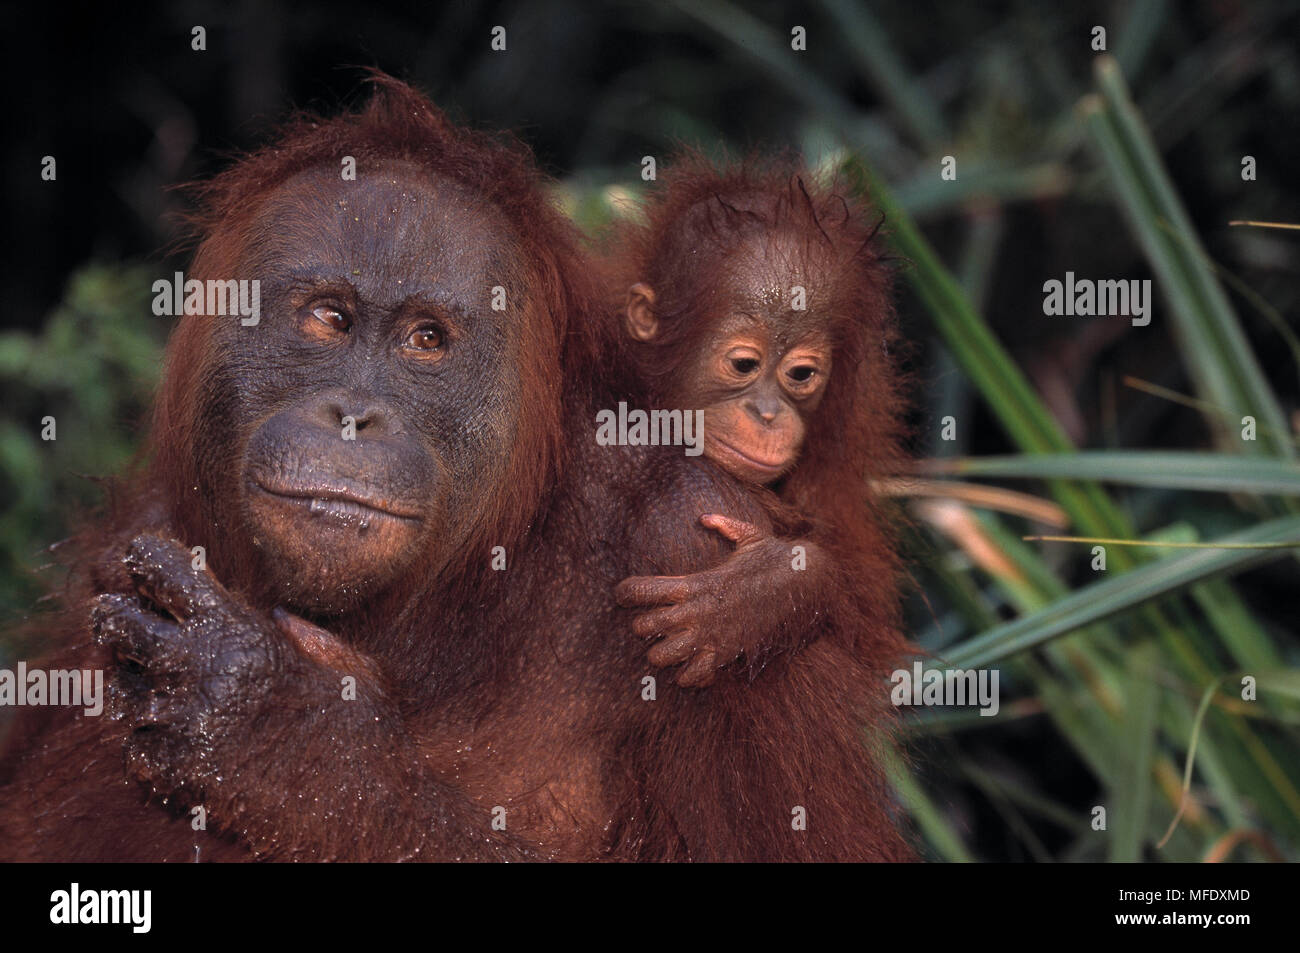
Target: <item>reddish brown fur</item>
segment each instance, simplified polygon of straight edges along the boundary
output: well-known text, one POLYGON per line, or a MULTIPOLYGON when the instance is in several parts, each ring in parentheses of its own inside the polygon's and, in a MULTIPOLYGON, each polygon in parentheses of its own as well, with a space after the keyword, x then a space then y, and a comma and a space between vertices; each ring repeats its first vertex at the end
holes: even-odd
MULTIPOLYGON (((909 649, 900 632, 896 558, 890 513, 868 489, 868 479, 898 472, 903 458, 901 378, 893 360, 899 345, 890 294, 892 275, 875 242, 879 221, 843 181, 822 181, 793 162, 760 160, 719 168, 698 153, 687 153, 669 166, 645 201, 642 215, 615 228, 603 265, 617 317, 606 325, 619 396, 640 407, 699 406, 682 402, 686 359, 710 340, 736 289, 726 258, 745 242, 792 234, 804 262, 817 264, 821 280, 808 292, 830 316, 833 366, 825 398, 812 415, 798 464, 772 488, 753 493, 779 534, 809 536, 829 551, 818 573, 790 573, 786 549, 771 598, 747 606, 742 599, 717 610, 767 636, 755 639, 764 649, 791 650, 822 632, 829 641, 806 648, 790 662, 787 678, 810 680, 800 688, 734 697, 732 717, 743 717, 748 704, 767 725, 798 724, 807 714, 780 708, 787 702, 800 705, 825 698, 844 709, 822 713, 822 725, 864 723, 876 743, 886 743, 894 712, 885 702, 885 679, 909 649), (653 288, 658 329, 651 342, 633 342, 621 327, 628 288, 641 282, 653 288), (779 630, 783 602, 793 633, 779 630)), ((862 851, 833 856, 906 857, 882 812, 862 851)), ((789 761, 815 764, 837 745, 822 752, 796 729, 791 745, 808 747, 789 761)), ((831 811, 847 826, 860 805, 832 799, 831 811)), ((748 651, 751 678, 760 655, 753 644, 748 651)), ((727 797, 703 797, 699 806, 725 804, 727 797)), ((718 748, 730 752, 727 740, 718 737, 718 748)), ((706 615, 703 626, 722 623, 706 615)))
MULTIPOLYGON (((575 373, 562 380, 554 371, 565 347, 579 366, 595 348, 583 340, 584 324, 569 320, 584 310, 583 268, 574 266, 577 254, 574 232, 542 194, 546 183, 525 147, 510 137, 475 132, 451 123, 430 101, 401 82, 376 73, 372 78, 377 94, 365 110, 328 119, 306 114, 287 123, 274 146, 257 151, 210 181, 190 187, 199 207, 191 222, 196 233, 204 237, 187 278, 225 278, 238 273, 240 253, 257 236, 248 234, 258 203, 295 174, 319 165, 323 157, 336 164, 345 154, 355 157, 360 174, 380 162, 403 158, 464 185, 506 215, 530 272, 523 277, 536 298, 535 311, 549 319, 525 323, 524 353, 531 359, 518 368, 525 392, 537 396, 530 427, 522 431, 505 480, 482 512, 495 515, 481 526, 478 547, 508 543, 520 536, 565 454, 560 400, 583 399, 589 375, 575 373)), ((170 343, 162 388, 157 402, 150 446, 155 463, 149 479, 168 482, 172 499, 184 499, 202 477, 194 472, 196 443, 202 439, 190 429, 198 417, 194 404, 202 396, 192 383, 201 379, 213 320, 182 320, 170 343)), ((177 516, 181 530, 195 530, 186 518, 193 511, 183 506, 177 516)))
POLYGON ((606 282, 621 305, 629 285, 644 281, 656 290, 660 333, 648 344, 633 343, 615 329, 608 331, 624 374, 618 383, 641 406, 658 406, 679 384, 685 357, 704 345, 734 290, 723 267, 726 256, 748 238, 788 232, 798 235, 807 259, 826 264, 828 278, 811 291, 831 316, 833 367, 825 397, 812 416, 798 464, 776 487, 779 501, 766 497, 769 512, 786 533, 807 533, 833 549, 846 574, 838 581, 848 590, 864 592, 863 609, 871 620, 858 634, 857 652, 889 670, 904 642, 898 637, 897 597, 892 580, 898 571, 890 525, 895 516, 866 488, 869 480, 902 472, 903 400, 896 356, 901 348, 891 300, 892 273, 876 242, 880 219, 844 181, 825 181, 790 160, 755 160, 719 167, 698 153, 687 152, 667 169, 644 203, 644 217, 618 227, 605 260, 606 282))
MULTIPOLYGON (((278 597, 258 577, 249 534, 229 500, 229 460, 239 449, 208 428, 223 383, 213 378, 213 318, 186 317, 174 333, 150 441, 153 456, 104 526, 89 529, 54 643, 64 649, 51 665, 117 668, 110 652, 89 642, 85 613, 96 592, 135 592, 119 557, 128 539, 143 530, 206 546, 215 575, 230 591, 228 616, 269 647, 272 663, 256 671, 269 685, 240 685, 205 758, 179 751, 169 770, 142 775, 122 769, 132 724, 60 710, 38 711, 13 733, 18 743, 0 764, 0 852, 6 858, 159 860, 487 858, 636 859, 896 859, 910 856, 891 819, 886 788, 864 742, 882 659, 861 647, 893 630, 894 590, 886 575, 856 580, 860 599, 841 599, 810 625, 824 636, 804 652, 778 660, 753 679, 733 676, 700 693, 661 683, 656 703, 640 700, 645 665, 626 632, 629 614, 613 605, 612 586, 629 573, 703 570, 727 551, 695 522, 701 512, 724 512, 761 523, 763 505, 707 463, 593 444, 593 412, 609 402, 615 369, 593 364, 594 340, 604 333, 570 226, 550 206, 530 157, 514 145, 456 128, 415 91, 381 76, 376 99, 360 114, 294 122, 277 144, 252 155, 202 190, 204 235, 191 276, 237 276, 262 237, 251 228, 256 206, 297 172, 353 155, 360 166, 398 159, 468 186, 501 214, 519 249, 527 306, 515 315, 524 398, 511 451, 478 501, 482 520, 456 561, 436 573, 420 566, 367 605, 319 620, 328 630, 289 640, 269 619, 278 597), (352 706, 337 704, 339 675, 358 674, 363 698, 352 706), (510 572, 487 572, 487 546, 507 546, 510 572), (200 802, 209 810, 209 831, 192 832, 185 809, 200 802), (510 809, 510 832, 489 831, 490 810, 500 803, 510 809), (794 833, 788 821, 795 804, 809 809, 809 830, 794 833)), ((219 628, 180 649, 201 655, 226 636, 219 628)), ((859 540, 887 551, 876 523, 863 524, 859 540)), ((818 503, 814 484, 798 500, 819 516, 837 511, 818 503)))
MULTIPOLYGON (((565 468, 564 402, 584 401, 592 373, 584 323, 572 319, 591 310, 575 231, 547 199, 545 181, 526 148, 510 137, 474 132, 451 123, 422 95, 390 77, 375 75, 376 94, 364 110, 327 119, 308 115, 287 122, 274 143, 249 155, 210 182, 192 187, 199 208, 192 219, 200 243, 187 278, 244 276, 243 253, 260 238, 250 225, 261 202, 297 173, 353 155, 362 176, 383 161, 404 160, 465 185, 502 214, 523 253, 520 279, 530 292, 526 319, 520 323, 523 359, 516 368, 530 405, 502 477, 481 502, 483 520, 460 564, 445 573, 414 576, 378 601, 331 624, 346 641, 372 652, 380 664, 428 640, 428 619, 482 602, 490 545, 503 545, 515 552, 565 468)), ((209 566, 228 588, 269 611, 274 604, 242 535, 229 529, 240 520, 222 488, 235 478, 224 469, 214 470, 205 462, 230 456, 199 423, 212 384, 209 365, 218 317, 188 316, 180 319, 168 346, 163 379, 141 470, 111 486, 109 515, 103 525, 87 528, 69 548, 72 574, 62 613, 42 620, 50 667, 115 668, 108 652, 89 642, 86 624, 90 601, 98 592, 134 589, 121 566, 121 555, 132 536, 147 530, 207 547, 209 566)), ((369 823, 346 834, 356 844, 304 851, 286 832, 296 825, 276 820, 272 838, 190 835, 187 822, 168 819, 169 810, 122 774, 123 725, 64 710, 26 710, 0 766, 0 856, 55 859, 213 859, 249 857, 244 841, 255 843, 258 856, 395 856, 378 844, 366 845, 365 829, 395 823, 377 806, 369 823), (51 815, 49 804, 65 805, 51 815)), ((490 638, 453 640, 453 672, 471 681, 503 667, 499 640, 490 638)), ((338 758, 326 733, 298 756, 326 767, 338 758)), ((389 684, 421 683, 420 672, 389 670, 389 684)), ((364 681, 370 662, 353 672, 364 681)), ((446 677, 435 683, 455 694, 446 677)), ((339 774, 327 783, 348 787, 339 774)))

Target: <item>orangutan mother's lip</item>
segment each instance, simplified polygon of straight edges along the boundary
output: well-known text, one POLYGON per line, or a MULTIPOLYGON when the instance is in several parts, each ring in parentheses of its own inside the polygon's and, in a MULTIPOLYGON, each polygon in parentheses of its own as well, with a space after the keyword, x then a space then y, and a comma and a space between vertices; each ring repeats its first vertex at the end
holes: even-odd
POLYGON ((331 511, 337 515, 351 515, 362 516, 367 512, 379 514, 387 517, 417 521, 422 517, 417 513, 403 510, 386 501, 365 495, 349 488, 335 485, 277 484, 271 485, 259 479, 254 484, 261 490, 270 495, 306 504, 313 515, 331 511))

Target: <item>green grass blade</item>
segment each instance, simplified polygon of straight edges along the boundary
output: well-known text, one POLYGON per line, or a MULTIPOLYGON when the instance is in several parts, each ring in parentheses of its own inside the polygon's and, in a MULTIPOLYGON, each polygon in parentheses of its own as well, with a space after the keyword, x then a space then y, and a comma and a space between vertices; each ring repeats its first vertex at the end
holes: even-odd
POLYGON ((896 53, 898 45, 884 30, 867 5, 847 0, 821 0, 824 6, 840 32, 847 52, 884 101, 890 104, 893 114, 926 151, 935 151, 947 137, 946 125, 937 104, 911 75, 896 53))
POLYGON ((1108 813, 1111 824, 1110 857, 1111 862, 1138 862, 1142 856, 1142 846, 1151 806, 1151 785, 1153 761, 1155 753, 1159 703, 1159 694, 1155 668, 1157 656, 1153 645, 1147 644, 1135 650, 1131 657, 1128 697, 1121 737, 1125 740, 1120 785, 1111 792, 1111 809, 1108 813))
POLYGON ((1171 489, 1261 494, 1300 495, 1300 467, 1290 461, 1239 457, 1222 454, 1172 451, 1125 451, 1109 450, 1066 454, 1048 454, 961 458, 936 464, 937 472, 972 477, 1060 479, 1076 479, 1171 489))
MULTIPOLYGON (((1084 587, 1036 612, 996 627, 944 652, 943 664, 965 668, 985 666, 1069 632, 1165 596, 1201 580, 1238 572, 1284 556, 1287 550, 1192 550, 1171 556, 1084 587)), ((1300 539, 1300 517, 1281 517, 1227 537, 1224 542, 1277 542, 1300 539)))
POLYGON ((886 773, 895 791, 926 839, 944 861, 968 863, 976 861, 966 848, 961 838, 948 822, 947 818, 924 793, 910 771, 896 753, 886 750, 881 755, 886 773))
POLYGON ((1163 166, 1156 147, 1129 94, 1118 65, 1112 57, 1099 57, 1094 71, 1101 96, 1086 98, 1081 108, 1124 211, 1173 306, 1171 314, 1184 357, 1203 397, 1240 414, 1253 416, 1272 433, 1259 433, 1258 448, 1220 432, 1221 444, 1240 451, 1265 450, 1277 456, 1295 457, 1294 445, 1275 436, 1287 432, 1284 414, 1251 350, 1237 318, 1163 166))

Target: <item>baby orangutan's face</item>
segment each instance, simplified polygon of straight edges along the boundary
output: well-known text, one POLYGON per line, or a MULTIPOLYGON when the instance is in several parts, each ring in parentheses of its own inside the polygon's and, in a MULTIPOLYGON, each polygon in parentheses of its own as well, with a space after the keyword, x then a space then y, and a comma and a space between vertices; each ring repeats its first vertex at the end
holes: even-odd
POLYGON ((738 314, 724 318, 699 359, 693 362, 673 406, 705 409, 705 455, 740 480, 756 484, 769 484, 793 469, 798 457, 810 418, 824 394, 831 366, 830 348, 825 333, 805 328, 798 334, 788 325, 778 328, 761 316, 738 314))
MULTIPOLYGON (((825 393, 831 371, 830 318, 814 309, 810 285, 801 280, 803 269, 790 268, 788 257, 775 269, 768 254, 735 255, 729 263, 729 285, 734 289, 724 313, 689 318, 707 322, 711 328, 697 352, 687 357, 667 399, 672 408, 704 410, 704 455, 747 484, 770 484, 795 466, 811 418, 825 393), (797 287, 805 290, 802 302, 792 290, 797 287)), ((627 314, 627 331, 638 340, 651 341, 659 330, 653 307, 655 296, 649 285, 637 284, 630 290, 627 314)))

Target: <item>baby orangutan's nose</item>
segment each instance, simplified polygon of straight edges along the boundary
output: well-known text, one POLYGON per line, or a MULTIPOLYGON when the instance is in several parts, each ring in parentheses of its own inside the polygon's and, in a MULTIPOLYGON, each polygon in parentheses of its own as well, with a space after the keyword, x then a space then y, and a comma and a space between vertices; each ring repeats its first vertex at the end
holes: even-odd
POLYGON ((764 423, 771 423, 779 414, 781 410, 781 401, 774 397, 761 397, 756 399, 749 404, 750 411, 764 423))

